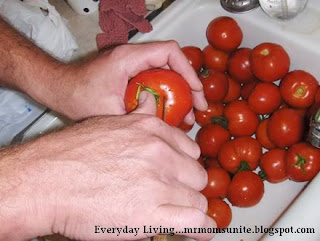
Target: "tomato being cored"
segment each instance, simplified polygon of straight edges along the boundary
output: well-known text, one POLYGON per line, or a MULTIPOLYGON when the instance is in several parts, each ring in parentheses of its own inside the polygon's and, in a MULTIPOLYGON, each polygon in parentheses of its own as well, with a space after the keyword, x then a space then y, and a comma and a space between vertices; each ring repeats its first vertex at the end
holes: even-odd
POLYGON ((254 78, 254 76, 251 70, 250 55, 251 57, 251 49, 247 48, 241 48, 232 53, 228 61, 228 72, 232 78, 241 83, 247 83, 251 82, 254 78))
POLYGON ((304 71, 300 70, 296 70, 287 74, 282 80, 280 84, 280 90, 283 97, 284 101, 292 107, 299 108, 308 108, 313 104, 318 87, 318 83, 316 79, 310 74, 304 71))
POLYGON ((298 142, 302 139, 304 131, 304 118, 296 110, 288 108, 284 108, 276 111, 272 115, 269 120, 268 127, 267 126, 268 135, 271 141, 277 146, 281 148, 289 147, 294 144, 298 142))
POLYGON ((222 167, 226 170, 231 173, 235 173, 241 170, 254 170, 258 167, 260 159, 262 155, 262 147, 259 142, 251 137, 239 137, 228 142, 222 146, 219 152, 218 157, 219 162, 222 167))
POLYGON ((256 133, 256 137, 259 142, 262 146, 263 147, 269 150, 277 147, 276 146, 271 140, 270 140, 267 129, 268 125, 269 119, 263 119, 259 124, 256 133))
POLYGON ((208 25, 206 33, 207 39, 210 45, 214 46, 214 47, 223 51, 230 52, 238 48, 239 47, 241 43, 243 38, 243 34, 241 29, 238 24, 233 18, 225 16, 224 16, 213 19, 208 25))
POLYGON ((186 57, 189 61, 192 66, 196 72, 200 71, 201 67, 202 68, 204 61, 203 54, 200 48, 193 46, 185 46, 187 47, 183 47, 182 50, 186 57))
POLYGON ((130 81, 127 87, 125 98, 125 102, 127 111, 130 112, 137 108, 139 99, 139 93, 145 90, 151 92, 155 96, 157 104, 157 116, 170 125, 175 126, 179 126, 189 112, 191 111, 193 103, 191 90, 189 84, 177 73, 171 70, 159 69, 152 69, 154 70, 143 71, 133 78, 130 81))
POLYGON ((228 131, 222 127, 218 125, 210 124, 208 124, 199 129, 199 130, 196 135, 195 139, 198 144, 199 144, 201 151, 202 156, 209 157, 216 157, 218 153, 218 152, 223 144, 230 140, 230 135, 228 131))
POLYGON ((289 148, 288 153, 286 158, 287 164, 287 169, 289 178, 294 181, 299 182, 309 181, 313 179, 320 169, 320 149, 315 148, 311 144, 302 142, 294 145, 289 148))
POLYGON ((263 182, 260 177, 256 174, 250 171, 241 171, 234 176, 228 189, 227 199, 231 202, 233 206, 240 207, 250 207, 255 205, 259 203, 262 198, 264 194, 264 186, 263 182))
POLYGON ((279 108, 282 102, 282 98, 280 92, 280 90, 278 86, 272 83, 258 83, 254 88, 249 96, 248 101, 248 103, 250 107, 255 113, 263 115, 265 114, 269 114, 273 112, 279 108))
POLYGON ((196 121, 198 125, 203 126, 207 124, 211 123, 211 121, 212 117, 221 116, 223 115, 224 111, 224 107, 222 103, 210 103, 209 101, 208 105, 208 109, 206 111, 202 111, 196 110, 194 112, 196 121))
POLYGON ((223 72, 227 70, 227 63, 229 55, 225 52, 217 49, 213 47, 210 44, 203 49, 204 60, 204 64, 205 68, 209 69, 213 69, 218 71, 222 71, 223 72))
POLYGON ((214 199, 209 199, 208 202, 208 208, 207 215, 212 218, 216 222, 217 226, 217 228, 227 228, 230 224, 232 220, 232 212, 230 207, 227 203, 220 199, 216 198, 214 199))
POLYGON ((260 166, 262 171, 259 174, 271 183, 278 183, 284 181, 288 178, 287 172, 287 168, 286 157, 287 151, 283 149, 273 149, 269 151, 265 153, 264 153, 260 161, 260 166))
POLYGON ((227 120, 228 124, 228 129, 231 135, 236 137, 243 136, 250 136, 254 134, 256 130, 259 123, 259 119, 255 112, 250 108, 246 101, 242 100, 238 100, 231 103, 225 107, 225 112, 224 114, 227 120))
POLYGON ((240 83, 239 83, 234 80, 229 76, 228 77, 228 81, 229 85, 228 92, 224 99, 223 98, 223 103, 230 103, 234 101, 239 99, 241 90, 241 86, 240 83))
POLYGON ((288 73, 290 65, 290 60, 289 56, 283 47, 277 44, 273 43, 262 43, 257 46, 252 50, 251 57, 251 63, 253 74, 260 80, 267 82, 273 82, 282 78, 288 73))
POLYGON ((227 194, 228 187, 231 181, 231 179, 227 171, 222 168, 209 168, 207 169, 208 179, 208 183, 206 187, 202 190, 202 194, 208 198, 225 198, 227 194))
POLYGON ((216 71, 212 69, 208 69, 206 70, 200 74, 199 78, 203 85, 203 88, 206 100, 209 102, 219 103, 220 102, 224 99, 228 92, 228 87, 229 89, 228 82, 228 78, 226 74, 224 72, 216 71))

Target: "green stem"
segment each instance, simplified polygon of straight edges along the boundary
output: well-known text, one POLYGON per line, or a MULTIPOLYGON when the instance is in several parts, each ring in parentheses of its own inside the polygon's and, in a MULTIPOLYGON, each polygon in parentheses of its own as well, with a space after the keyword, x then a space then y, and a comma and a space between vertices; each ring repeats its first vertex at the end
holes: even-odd
POLYGON ((237 170, 237 172, 244 171, 249 171, 250 170, 250 166, 249 165, 246 161, 242 161, 241 160, 240 165, 237 170))
POLYGON ((154 96, 156 100, 157 105, 159 105, 160 101, 160 94, 158 92, 151 88, 145 85, 140 83, 135 83, 139 86, 138 87, 136 94, 136 100, 139 100, 139 96, 141 92, 141 88, 143 88, 143 90, 149 91, 154 96))
POLYGON ((296 154, 298 158, 297 162, 294 164, 293 165, 301 168, 301 169, 303 173, 306 173, 305 167, 304 167, 306 163, 307 162, 305 158, 297 153, 296 154))
POLYGON ((264 170, 260 170, 262 171, 258 171, 260 172, 258 173, 260 178, 264 181, 267 179, 267 175, 265 171, 264 170))
POLYGON ((220 125, 222 127, 226 129, 228 129, 228 123, 229 125, 227 118, 226 118, 223 116, 216 116, 211 118, 211 123, 214 124, 220 125))

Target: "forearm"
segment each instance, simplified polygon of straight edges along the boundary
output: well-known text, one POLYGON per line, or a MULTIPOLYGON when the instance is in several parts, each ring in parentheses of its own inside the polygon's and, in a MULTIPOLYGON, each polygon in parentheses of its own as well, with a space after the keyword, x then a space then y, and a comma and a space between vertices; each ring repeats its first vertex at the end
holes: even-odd
POLYGON ((0 152, 0 228, 0 240, 29 240, 40 235, 45 235, 50 233, 50 212, 44 207, 48 204, 43 203, 46 198, 47 197, 39 192, 40 186, 44 184, 36 180, 38 179, 41 169, 41 165, 38 165, 39 161, 36 152, 40 153, 37 147, 42 145, 38 142, 32 142, 34 143, 24 145, 20 147, 9 148, 0 152))
POLYGON ((27 94, 39 102, 46 105, 50 105, 50 102, 55 102, 54 95, 61 87, 58 81, 67 69, 67 66, 59 62, 47 54, 22 35, 15 30, 8 24, 4 20, 0 18, 0 85, 18 90, 27 94))

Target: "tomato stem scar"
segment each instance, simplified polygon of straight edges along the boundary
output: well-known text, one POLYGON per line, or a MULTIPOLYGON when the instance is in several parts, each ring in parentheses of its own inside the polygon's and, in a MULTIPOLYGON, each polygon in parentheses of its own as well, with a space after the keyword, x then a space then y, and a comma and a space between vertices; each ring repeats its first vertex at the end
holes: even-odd
POLYGON ((240 164, 240 165, 237 170, 236 172, 245 171, 249 171, 250 169, 250 168, 249 164, 245 161, 241 161, 240 164))
POLYGON ((261 51, 260 54, 264 56, 268 56, 270 53, 268 49, 265 49, 261 51))
POLYGON ((306 172, 304 167, 306 163, 306 159, 302 156, 297 153, 296 154, 298 158, 297 162, 294 164, 292 165, 300 167, 303 173, 307 173, 306 172))

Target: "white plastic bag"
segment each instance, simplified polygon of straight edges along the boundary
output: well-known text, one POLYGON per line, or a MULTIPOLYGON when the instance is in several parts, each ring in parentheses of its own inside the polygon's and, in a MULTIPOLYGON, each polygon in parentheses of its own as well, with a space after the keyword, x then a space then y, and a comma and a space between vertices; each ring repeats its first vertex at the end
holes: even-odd
POLYGON ((31 40, 37 45, 58 59, 66 62, 70 60, 73 53, 78 47, 74 37, 69 30, 67 26, 67 20, 61 17, 54 7, 48 3, 48 0, 26 0, 22 1, 18 0, 0 0, 0 15, 31 40))
MULTIPOLYGON (((54 7, 49 4, 47 0, 0 0, 0 15, 10 23, 14 27, 30 39, 37 45, 53 56, 62 61, 66 62, 70 60, 74 51, 78 48, 76 41, 66 25, 67 21, 61 17, 54 7)), ((0 88, 0 147, 9 144, 14 136, 16 135, 41 114, 47 108, 42 106, 23 94, 8 89, 0 88)))

